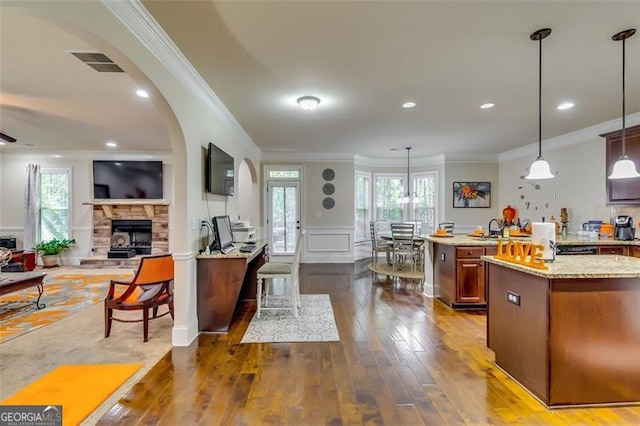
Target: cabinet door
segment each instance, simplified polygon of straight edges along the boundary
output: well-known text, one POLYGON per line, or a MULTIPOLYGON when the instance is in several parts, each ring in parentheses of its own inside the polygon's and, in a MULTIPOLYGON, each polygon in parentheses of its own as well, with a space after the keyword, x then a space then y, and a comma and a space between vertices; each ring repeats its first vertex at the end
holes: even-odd
POLYGON ((632 253, 633 257, 640 258, 640 247, 633 247, 633 251, 632 253))
MULTIPOLYGON (((624 179, 614 180, 606 179, 607 199, 607 204, 629 204, 636 205, 640 204, 640 185, 637 179, 624 179)), ((622 132, 620 130, 613 132, 601 135, 606 138, 607 149, 606 150, 606 172, 607 176, 610 174, 614 163, 619 159, 622 152, 622 132)), ((635 163, 637 168, 640 163, 640 126, 635 126, 626 129, 626 135, 625 152, 635 163)))
POLYGON ((457 287, 456 302, 462 304, 485 304, 485 298, 484 262, 478 259, 463 259, 457 261, 457 287))
POLYGON ((622 255, 626 256, 628 253, 627 247, 623 246, 608 246, 604 245, 606 246, 599 246, 598 249, 598 254, 601 255, 611 254, 616 255, 622 255))

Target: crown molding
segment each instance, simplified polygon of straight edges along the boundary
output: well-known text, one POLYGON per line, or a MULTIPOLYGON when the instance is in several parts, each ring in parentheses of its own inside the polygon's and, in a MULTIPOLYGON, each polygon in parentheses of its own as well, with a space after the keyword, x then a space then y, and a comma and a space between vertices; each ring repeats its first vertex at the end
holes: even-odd
MULTIPOLYGON (((406 167, 407 163, 406 158, 374 158, 355 155, 355 163, 357 166, 374 167, 406 167)), ((411 158, 411 166, 419 167, 437 165, 445 163, 445 155, 437 155, 435 156, 411 158)))
POLYGON ((266 162, 329 162, 327 161, 336 162, 354 162, 354 154, 327 153, 297 152, 263 151, 261 161, 266 162))
POLYGON ((184 56, 178 48, 145 8, 140 0, 121 1, 101 0, 105 7, 119 19, 122 23, 150 52, 154 56, 179 80, 185 85, 192 94, 201 99, 226 123, 236 137, 255 158, 261 158, 262 151, 254 142, 248 134, 201 76, 184 56))
MULTIPOLYGON (((559 136, 543 140, 543 154, 547 152, 582 143, 588 142, 593 140, 599 138, 601 134, 621 129, 621 117, 611 120, 559 136)), ((498 154, 499 162, 512 160, 524 157, 533 157, 538 155, 538 142, 498 154)), ((640 124, 640 112, 632 114, 626 116, 626 127, 630 127, 635 125, 640 124)))
POLYGON ((113 152, 101 150, 91 151, 64 151, 34 150, 18 150, 14 151, 0 151, 2 156, 18 159, 23 158, 29 159, 46 157, 54 161, 62 161, 71 159, 92 160, 96 159, 105 160, 128 160, 132 161, 145 160, 161 160, 167 164, 171 164, 173 157, 172 152, 167 151, 159 152, 113 152), (60 157, 54 157, 54 155, 60 155, 60 157))

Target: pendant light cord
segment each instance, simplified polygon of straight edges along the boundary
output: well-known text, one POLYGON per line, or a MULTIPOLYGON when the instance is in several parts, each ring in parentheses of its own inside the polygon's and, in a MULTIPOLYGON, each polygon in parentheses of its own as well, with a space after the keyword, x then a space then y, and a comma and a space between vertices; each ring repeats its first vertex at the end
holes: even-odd
POLYGON ((622 41, 622 158, 624 158, 626 154, 626 142, 625 109, 625 56, 626 58, 625 51, 625 46, 626 38, 623 38, 622 41))
POLYGON ((541 106, 542 98, 542 38, 540 36, 539 41, 539 89, 538 93, 539 97, 539 142, 539 153, 538 158, 542 158, 542 152, 541 148, 542 138, 542 104, 541 106))
POLYGON ((410 151, 411 147, 407 147, 406 150, 407 148, 407 197, 411 198, 410 185, 410 151))

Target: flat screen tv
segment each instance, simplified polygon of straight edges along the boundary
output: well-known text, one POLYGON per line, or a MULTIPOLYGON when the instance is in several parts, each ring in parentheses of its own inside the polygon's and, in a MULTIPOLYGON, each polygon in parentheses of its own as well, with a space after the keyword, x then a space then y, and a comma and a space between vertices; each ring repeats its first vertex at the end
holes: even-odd
POLYGON ((163 199, 163 172, 162 161, 149 161, 93 160, 93 171, 94 199, 163 199))
POLYGON ((205 172, 205 191, 212 194, 234 196, 234 158, 212 143, 209 143, 207 153, 205 172))
POLYGON ((233 243, 235 242, 230 219, 228 215, 221 216, 216 216, 212 218, 214 233, 214 240, 212 249, 226 252, 234 248, 233 243))

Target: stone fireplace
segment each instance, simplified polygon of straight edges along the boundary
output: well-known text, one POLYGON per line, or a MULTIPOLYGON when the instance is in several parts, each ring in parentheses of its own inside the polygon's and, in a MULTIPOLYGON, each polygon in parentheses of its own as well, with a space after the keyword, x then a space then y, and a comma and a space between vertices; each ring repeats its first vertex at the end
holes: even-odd
POLYGON ((150 204, 134 203, 129 203, 122 201, 109 203, 92 202, 93 208, 92 246, 93 256, 106 256, 111 247, 113 233, 127 233, 132 246, 136 249, 136 255, 145 254, 156 254, 167 253, 169 249, 169 207, 167 202, 150 204))

